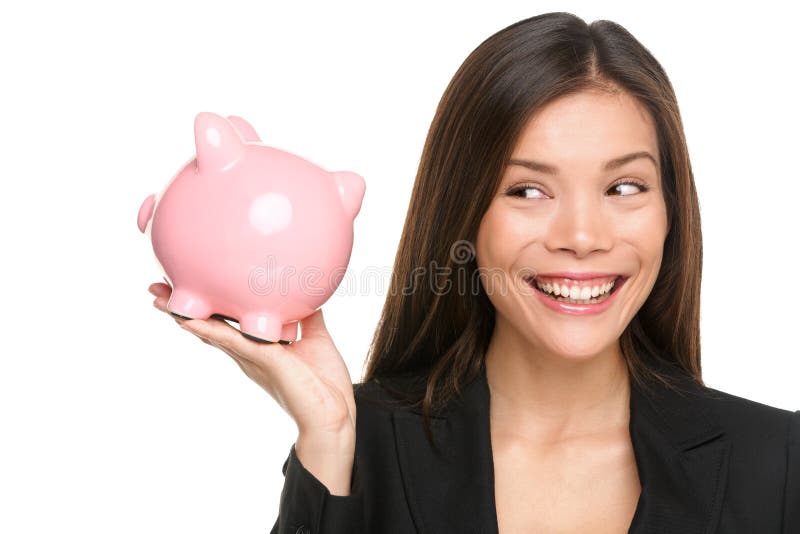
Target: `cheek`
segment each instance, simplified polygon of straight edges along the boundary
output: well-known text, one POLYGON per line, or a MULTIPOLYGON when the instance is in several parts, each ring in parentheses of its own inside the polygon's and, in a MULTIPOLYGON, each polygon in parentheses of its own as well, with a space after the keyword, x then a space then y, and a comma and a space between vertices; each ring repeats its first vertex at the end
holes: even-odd
POLYGON ((516 213, 512 210, 494 209, 490 208, 482 219, 477 236, 476 249, 477 263, 479 267, 506 266, 512 263, 521 250, 536 237, 530 218, 521 217, 521 213, 516 213))
POLYGON ((617 220, 615 224, 620 239, 633 247, 643 265, 660 264, 667 227, 666 211, 663 206, 654 205, 651 207, 643 208, 634 212, 622 214, 617 220))

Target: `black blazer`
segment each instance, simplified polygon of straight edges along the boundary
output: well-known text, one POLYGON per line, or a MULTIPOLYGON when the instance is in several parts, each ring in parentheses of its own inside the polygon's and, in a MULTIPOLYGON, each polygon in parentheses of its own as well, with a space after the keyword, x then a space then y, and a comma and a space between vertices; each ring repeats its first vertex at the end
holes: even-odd
MULTIPOLYGON (((642 489, 629 533, 642 534, 800 534, 800 411, 783 410, 713 389, 699 387, 680 368, 662 363, 655 366, 675 379, 687 393, 679 394, 660 385, 650 398, 631 381, 629 428, 642 489)), ((489 392, 484 368, 478 378, 462 389, 462 395, 434 420, 432 430, 441 455, 426 440, 420 410, 388 406, 391 398, 382 385, 372 382, 353 385, 357 407, 356 446, 350 496, 335 496, 298 461, 293 444, 282 470, 285 477, 277 519, 270 534, 498 534, 489 421, 489 392)))

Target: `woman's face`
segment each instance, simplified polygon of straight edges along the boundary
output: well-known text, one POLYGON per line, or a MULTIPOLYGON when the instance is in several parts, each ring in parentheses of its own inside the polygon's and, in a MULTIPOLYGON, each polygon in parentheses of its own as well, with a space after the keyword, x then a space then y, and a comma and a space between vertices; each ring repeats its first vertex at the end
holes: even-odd
POLYGON ((667 229, 666 207, 660 181, 658 143, 654 124, 647 110, 626 93, 612 94, 592 90, 562 97, 537 112, 523 130, 494 197, 481 222, 476 242, 476 258, 483 287, 496 309, 496 330, 564 358, 583 358, 595 355, 615 344, 649 294, 658 276, 667 229), (540 285, 550 292, 550 297, 535 288, 540 285))

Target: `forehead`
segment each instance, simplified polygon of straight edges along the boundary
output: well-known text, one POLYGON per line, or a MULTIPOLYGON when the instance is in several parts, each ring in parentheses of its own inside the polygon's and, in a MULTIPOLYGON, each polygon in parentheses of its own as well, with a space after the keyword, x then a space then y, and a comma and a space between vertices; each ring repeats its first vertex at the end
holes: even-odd
POLYGON ((646 108, 634 98, 623 92, 613 94, 596 90, 588 90, 558 98, 537 111, 528 121, 516 143, 512 157, 543 159, 556 165, 576 165, 585 164, 593 167, 614 157, 637 150, 648 150, 658 158, 658 144, 654 121, 646 108))

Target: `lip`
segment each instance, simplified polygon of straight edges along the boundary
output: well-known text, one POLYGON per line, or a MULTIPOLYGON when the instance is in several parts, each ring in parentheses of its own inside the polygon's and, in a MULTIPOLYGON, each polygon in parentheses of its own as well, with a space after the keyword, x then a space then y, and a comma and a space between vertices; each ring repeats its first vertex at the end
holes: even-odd
MULTIPOLYGON (((557 301, 547 296, 537 289, 533 280, 529 281, 529 285, 542 303, 550 309, 557 312, 570 315, 590 315, 602 313, 611 307, 616 300, 617 296, 622 290, 629 277, 621 275, 616 275, 618 278, 613 291, 607 299, 599 303, 589 304, 573 304, 557 301)), ((615 276, 614 274, 596 273, 557 273, 556 276, 570 277, 576 274, 581 274, 586 278, 575 278, 576 280, 602 276, 615 276), (585 276, 586 274, 592 275, 590 276, 585 276)), ((549 274, 545 276, 553 276, 549 274)))
POLYGON ((594 272, 556 272, 554 273, 538 273, 534 276, 557 278, 569 278, 575 280, 585 280, 594 278, 617 277, 624 277, 624 275, 620 273, 594 272))

